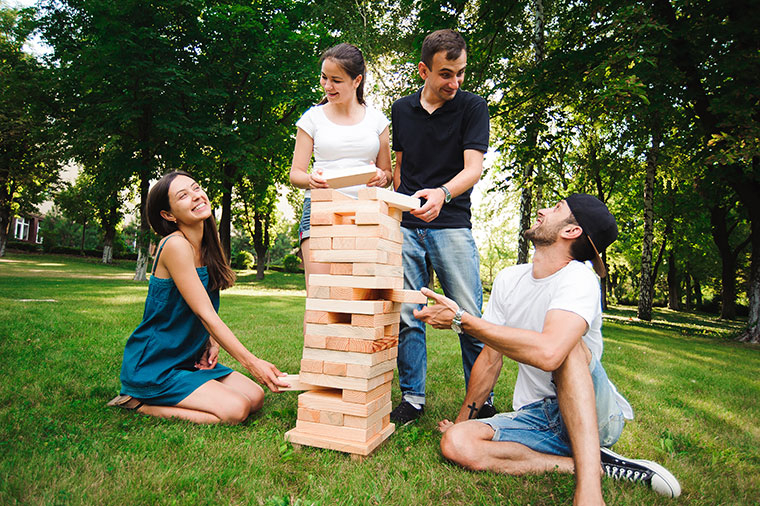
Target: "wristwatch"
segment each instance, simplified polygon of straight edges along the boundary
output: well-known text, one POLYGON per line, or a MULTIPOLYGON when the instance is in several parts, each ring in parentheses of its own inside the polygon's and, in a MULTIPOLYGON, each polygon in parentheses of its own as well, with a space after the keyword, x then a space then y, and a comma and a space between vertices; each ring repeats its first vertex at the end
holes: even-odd
POLYGON ((459 334, 462 334, 463 332, 461 325, 461 320, 464 313, 466 312, 464 308, 459 308, 456 312, 453 318, 451 326, 452 330, 453 330, 459 334))
POLYGON ((445 203, 449 203, 451 200, 452 196, 450 192, 446 187, 442 185, 438 188, 442 189, 445 194, 445 203))

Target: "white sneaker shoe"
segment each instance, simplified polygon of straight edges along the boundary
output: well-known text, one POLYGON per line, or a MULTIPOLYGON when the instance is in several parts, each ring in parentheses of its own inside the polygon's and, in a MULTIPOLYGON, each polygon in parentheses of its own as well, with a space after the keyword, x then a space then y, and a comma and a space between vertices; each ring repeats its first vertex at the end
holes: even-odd
POLYGON ((648 460, 639 460, 629 459, 618 454, 607 448, 601 448, 601 462, 604 473, 611 478, 642 482, 650 486, 656 493, 673 498, 678 497, 681 493, 681 487, 674 475, 661 465, 648 460))

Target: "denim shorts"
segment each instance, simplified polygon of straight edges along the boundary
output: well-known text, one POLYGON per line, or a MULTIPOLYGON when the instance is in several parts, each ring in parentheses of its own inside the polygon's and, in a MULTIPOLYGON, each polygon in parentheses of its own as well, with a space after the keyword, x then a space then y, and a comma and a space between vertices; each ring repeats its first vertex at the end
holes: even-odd
POLYGON ((302 215, 299 226, 299 242, 309 238, 310 234, 310 224, 311 204, 310 197, 306 197, 304 198, 302 215))
MULTIPOLYGON (((540 453, 564 456, 571 456, 569 437, 561 416, 557 399, 552 397, 527 405, 515 412, 503 413, 487 419, 477 420, 490 426, 495 431, 492 441, 518 442, 540 453)), ((603 367, 594 357, 589 365, 595 391, 600 447, 610 447, 620 438, 625 422, 622 411, 618 404, 603 367)))

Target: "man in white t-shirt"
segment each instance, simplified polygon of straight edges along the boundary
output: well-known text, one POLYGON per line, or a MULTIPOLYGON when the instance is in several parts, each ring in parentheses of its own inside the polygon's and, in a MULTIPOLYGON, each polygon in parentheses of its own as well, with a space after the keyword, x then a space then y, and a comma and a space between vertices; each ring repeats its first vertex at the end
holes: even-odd
POLYGON ((608 450, 620 437, 625 419, 634 417, 631 407, 610 382, 600 362, 602 351, 600 286, 596 276, 583 262, 590 261, 601 278, 607 273, 599 254, 617 238, 617 224, 603 202, 590 195, 574 194, 550 208, 540 210, 535 224, 524 234, 535 246, 533 262, 501 270, 494 283, 492 293, 482 319, 469 314, 454 301, 424 288, 423 293, 437 303, 414 313, 417 318, 438 328, 449 328, 470 334, 486 344, 473 367, 465 399, 455 422, 444 420, 438 423, 443 435, 440 448, 446 458, 472 470, 490 470, 517 475, 558 470, 576 474, 575 504, 603 504, 600 478, 603 472, 612 477, 644 482, 663 495, 674 497, 680 495, 680 485, 673 475, 663 467, 650 461, 628 459, 608 450), (479 407, 486 401, 500 374, 504 356, 516 361, 519 367, 513 401, 515 411, 484 419, 474 419, 479 407))

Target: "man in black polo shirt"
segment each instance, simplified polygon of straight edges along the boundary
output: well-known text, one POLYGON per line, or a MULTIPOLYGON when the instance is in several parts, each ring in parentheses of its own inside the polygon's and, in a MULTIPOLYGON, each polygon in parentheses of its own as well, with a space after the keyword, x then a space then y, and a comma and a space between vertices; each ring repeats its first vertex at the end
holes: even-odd
MULTIPOLYGON (((405 289, 418 290, 429 283, 427 264, 432 265, 446 295, 471 314, 481 316, 482 292, 479 268, 479 255, 471 233, 470 193, 481 176, 484 154, 487 150, 489 137, 489 117, 485 99, 459 89, 463 81, 467 60, 466 45, 461 35, 452 30, 439 30, 428 35, 423 42, 419 73, 425 84, 417 93, 397 100, 392 107, 393 148, 396 155, 394 187, 398 192, 423 199, 424 205, 420 209, 405 213, 402 220, 405 289)), ((427 362, 425 324, 412 316, 414 305, 404 304, 401 315, 398 364, 402 401, 391 413, 391 420, 402 425, 419 418, 425 406, 425 383, 427 362)), ((459 333, 465 380, 467 385, 471 369, 483 345, 456 327, 456 321, 452 328, 459 333)), ((478 416, 492 416, 496 412, 490 403, 481 408, 478 416)))

